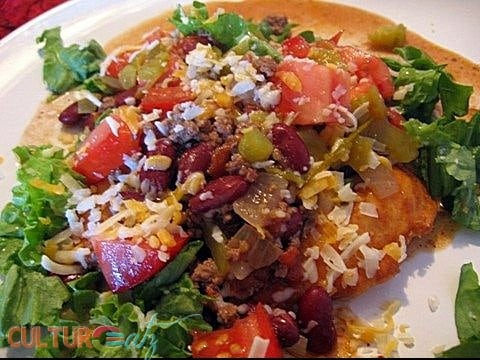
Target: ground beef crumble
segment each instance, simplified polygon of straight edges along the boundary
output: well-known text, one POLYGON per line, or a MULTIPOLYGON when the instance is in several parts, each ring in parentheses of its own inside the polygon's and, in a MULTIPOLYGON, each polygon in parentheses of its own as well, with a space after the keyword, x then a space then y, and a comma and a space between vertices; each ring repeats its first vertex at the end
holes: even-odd
POLYGON ((243 176, 247 181, 251 183, 255 181, 257 177, 257 170, 251 166, 251 164, 244 159, 239 153, 234 153, 231 157, 230 161, 225 166, 226 171, 230 174, 237 174, 243 176))
POLYGON ((276 72, 278 65, 270 56, 259 57, 250 52, 245 54, 244 58, 249 61, 252 65, 259 73, 264 75, 267 78, 271 78, 276 72))
POLYGON ((269 25, 271 29, 273 34, 278 35, 282 34, 285 28, 288 24, 288 18, 284 16, 270 15, 269 15, 265 17, 263 21, 264 21, 269 25))
POLYGON ((208 259, 197 265, 192 274, 192 280, 199 283, 217 285, 221 284, 222 280, 223 280, 213 259, 209 258, 208 259))

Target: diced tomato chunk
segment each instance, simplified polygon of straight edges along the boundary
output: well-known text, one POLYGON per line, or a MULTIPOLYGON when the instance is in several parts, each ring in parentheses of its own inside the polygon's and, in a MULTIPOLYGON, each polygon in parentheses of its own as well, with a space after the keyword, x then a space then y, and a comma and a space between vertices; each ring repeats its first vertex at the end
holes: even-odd
POLYGON ((96 257, 100 268, 110 288, 114 292, 123 292, 149 279, 159 272, 183 247, 186 242, 187 238, 176 235, 175 238, 176 244, 168 249, 165 253, 169 259, 166 261, 159 256, 159 250, 152 248, 145 241, 137 244, 127 240, 107 240, 99 238, 91 239, 96 257))
POLYGON ((344 46, 342 47, 338 47, 338 50, 342 59, 347 65, 351 64, 354 68, 354 72, 360 79, 363 78, 371 79, 377 87, 385 100, 390 100, 395 90, 393 80, 388 67, 379 57, 367 53, 360 49, 350 46, 344 46))
POLYGON ((327 108, 332 103, 349 107, 350 75, 345 70, 315 63, 314 61, 304 60, 288 60, 279 64, 274 80, 277 85, 281 88, 281 98, 280 102, 277 106, 276 111, 282 114, 287 114, 292 112, 297 113, 292 124, 303 125, 307 125, 338 121, 327 108))
POLYGON ((249 357, 282 358, 282 351, 272 326, 270 318, 263 305, 258 304, 253 312, 243 319, 237 320, 231 328, 218 330, 207 333, 195 333, 192 345, 192 354, 194 358, 208 358, 223 357, 244 358, 249 357))
POLYGON ((372 80, 366 79, 362 79, 356 86, 351 89, 351 102, 352 108, 356 109, 356 108, 364 103, 368 103, 368 109, 369 117, 374 120, 381 121, 386 118, 387 114, 387 108, 385 104, 384 100, 379 91, 379 90, 372 80))
POLYGON ((148 91, 142 99, 140 106, 143 112, 150 112, 154 109, 159 109, 164 111, 168 111, 172 110, 175 105, 184 102, 194 100, 195 96, 192 92, 183 90, 181 86, 168 87, 162 88, 164 87, 155 86, 148 90, 148 91))
POLYGON ((106 70, 106 75, 113 77, 118 78, 120 72, 125 66, 129 64, 128 60, 131 54, 131 52, 125 52, 116 56, 109 64, 106 70))
POLYGON ((94 184, 104 179, 114 170, 120 168, 123 164, 124 155, 130 155, 140 150, 140 136, 137 134, 133 134, 128 125, 117 117, 112 117, 110 121, 113 121, 115 126, 119 125, 115 132, 115 134, 108 121, 104 120, 91 132, 74 156, 73 163, 73 169, 84 176, 88 184, 94 184))
POLYGON ((395 109, 393 108, 388 108, 387 113, 387 117, 390 123, 396 127, 402 129, 404 128, 403 124, 405 121, 405 119, 402 114, 395 109))
POLYGON ((308 42, 301 36, 298 35, 285 40, 282 44, 282 53, 285 55, 291 55, 298 58, 306 58, 308 55, 310 50, 310 46, 308 42))
POLYGON ((157 40, 160 40, 165 37, 168 36, 168 32, 159 28, 158 28, 148 33, 144 38, 144 40, 149 43, 151 43, 157 40))

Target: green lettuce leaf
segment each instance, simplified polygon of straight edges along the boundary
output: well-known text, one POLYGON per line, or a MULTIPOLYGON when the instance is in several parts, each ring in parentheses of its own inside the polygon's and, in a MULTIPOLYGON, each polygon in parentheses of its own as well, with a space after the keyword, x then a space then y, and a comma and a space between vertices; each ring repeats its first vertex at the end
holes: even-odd
POLYGON ((0 344, 5 345, 7 335, 10 328, 14 326, 39 325, 58 325, 60 310, 65 302, 70 298, 70 293, 66 287, 58 277, 54 276, 46 276, 40 273, 18 266, 14 264, 10 267, 0 288, 0 344))
POLYGON ((0 236, 7 236, 22 237, 24 241, 22 248, 19 252, 19 258, 25 266, 37 266, 40 262, 41 254, 40 247, 43 241, 53 236, 66 227, 65 211, 70 193, 65 188, 63 192, 50 189, 52 185, 62 188, 60 177, 67 173, 78 179, 79 175, 73 172, 66 163, 63 151, 49 146, 18 146, 13 151, 17 155, 20 165, 16 175, 18 183, 12 190, 12 201, 6 205, 0 216, 0 236))
POLYGON ((422 144, 416 164, 417 171, 424 180, 431 195, 441 200, 445 208, 450 211, 454 220, 467 227, 476 230, 480 230, 480 201, 478 197, 480 193, 480 188, 478 182, 480 178, 480 113, 476 113, 468 122, 454 117, 443 117, 435 120, 429 125, 415 119, 411 119, 405 123, 406 130, 422 144))
POLYGON ((282 43, 283 41, 291 36, 291 29, 298 25, 290 23, 287 23, 280 34, 274 34, 274 32, 271 26, 267 21, 263 20, 257 25, 253 24, 253 26, 258 26, 259 31, 262 33, 264 39, 268 41, 272 40, 278 43, 282 43))
POLYGON ((188 15, 185 11, 182 6, 178 5, 172 16, 170 20, 183 35, 187 36, 198 32, 203 27, 203 23, 209 18, 208 10, 205 4, 201 2, 197 1, 193 1, 190 13, 188 15))
POLYGON ((164 293, 167 297, 163 305, 159 305, 158 309, 145 313, 137 306, 117 294, 104 293, 100 296, 97 306, 91 310, 90 324, 95 325, 116 326, 120 330, 115 334, 122 339, 114 344, 110 343, 96 344, 96 348, 100 351, 102 357, 109 355, 119 347, 128 351, 131 357, 187 357, 191 355, 187 347, 191 342, 191 331, 195 329, 208 331, 212 328, 202 317, 203 306, 201 302, 204 298, 194 286, 186 274, 180 281, 170 287, 171 294, 164 293), (191 298, 199 301, 192 306, 181 303, 186 299, 190 305, 191 298))
POLYGON ((467 263, 462 266, 460 276, 455 302, 455 323, 460 344, 443 352, 439 357, 452 358, 473 358, 478 357, 480 348, 480 286, 478 276, 473 267, 472 263, 467 263))
POLYGON ((480 286, 478 276, 473 267, 472 263, 462 265, 459 284, 455 301, 455 320, 459 339, 462 343, 472 338, 480 339, 480 286))
POLYGON ((0 275, 5 275, 13 264, 16 263, 18 258, 17 255, 18 252, 22 246, 23 242, 21 239, 13 238, 4 238, 0 237, 0 275))
POLYGON ((406 118, 416 118, 425 123, 430 123, 433 118, 433 111, 436 104, 440 101, 442 108, 444 117, 462 116, 467 115, 469 99, 473 91, 473 87, 460 84, 455 82, 452 77, 445 69, 445 65, 439 65, 429 56, 419 49, 411 46, 401 47, 394 50, 404 61, 398 61, 391 59, 383 59, 387 65, 393 70, 399 74, 395 76, 395 86, 397 89, 401 86, 413 85, 413 89, 407 92, 404 98, 395 102, 398 107, 406 118))
POLYGON ((154 277, 150 280, 136 287, 134 291, 134 296, 138 305, 140 304, 147 309, 151 309, 156 301, 162 294, 161 289, 176 282, 182 275, 188 267, 195 259, 196 255, 203 245, 203 242, 199 241, 193 241, 188 243, 176 257, 169 263, 154 277))
POLYGON ((203 304, 209 300, 210 298, 201 294, 195 287, 191 279, 187 275, 183 275, 181 279, 178 282, 162 291, 162 295, 155 309, 160 314, 167 314, 179 316, 183 316, 202 313, 203 308, 203 304))
MULTIPOLYGON (((265 26, 261 26, 245 20, 237 14, 233 13, 224 13, 219 15, 215 18, 210 18, 206 7, 204 3, 198 1, 194 1, 189 14, 184 10, 182 6, 178 5, 170 20, 183 35, 199 34, 208 35, 225 51, 234 48, 237 54, 243 54, 249 50, 260 56, 270 55, 277 62, 281 60, 281 54, 273 47, 269 43, 270 39, 274 40, 275 36, 269 33, 265 26)), ((285 33, 282 36, 289 36, 292 25, 286 27, 285 33)))
POLYGON ((80 85, 86 80, 99 72, 101 62, 105 59, 106 55, 101 45, 94 40, 90 40, 88 44, 83 48, 76 44, 65 47, 60 34, 60 27, 55 27, 44 31, 36 40, 39 44, 45 45, 39 50, 40 56, 44 59, 43 72, 43 78, 49 90, 55 94, 62 94, 71 89, 80 85))

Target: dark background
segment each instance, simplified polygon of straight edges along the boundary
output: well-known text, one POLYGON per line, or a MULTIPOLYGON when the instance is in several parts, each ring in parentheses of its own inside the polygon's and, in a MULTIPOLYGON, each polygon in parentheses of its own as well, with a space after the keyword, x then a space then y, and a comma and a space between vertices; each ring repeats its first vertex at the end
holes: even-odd
POLYGON ((21 25, 53 7, 66 1, 67 0, 0 0, 0 38, 2 38, 21 25))

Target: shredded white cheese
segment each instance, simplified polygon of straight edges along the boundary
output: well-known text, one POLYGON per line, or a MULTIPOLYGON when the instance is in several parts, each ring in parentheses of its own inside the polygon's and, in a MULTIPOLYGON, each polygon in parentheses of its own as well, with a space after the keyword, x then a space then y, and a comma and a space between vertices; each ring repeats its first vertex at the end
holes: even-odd
POLYGON ((333 270, 338 272, 341 273, 346 272, 347 268, 342 258, 338 252, 329 244, 325 244, 320 251, 320 255, 322 258, 325 264, 333 270))
POLYGON ((260 337, 261 336, 255 336, 252 343, 248 356, 248 358, 264 358, 266 354, 270 341, 269 339, 265 339, 260 337))
POLYGON ((272 299, 277 303, 281 303, 289 299, 295 293, 295 289, 290 287, 287 287, 287 288, 277 291, 272 294, 272 299))
POLYGON ((359 205, 359 210, 361 214, 366 216, 374 218, 378 218, 378 214, 376 205, 372 203, 366 202, 360 202, 359 205))
POLYGON ((431 312, 435 312, 438 310, 439 304, 439 300, 437 296, 433 295, 431 296, 429 296, 427 300, 429 308, 431 312))
POLYGON ((111 116, 107 116, 104 120, 109 126, 111 130, 111 131, 114 135, 114 136, 118 137, 119 134, 118 131, 120 127, 120 126, 119 122, 112 117, 111 116))

